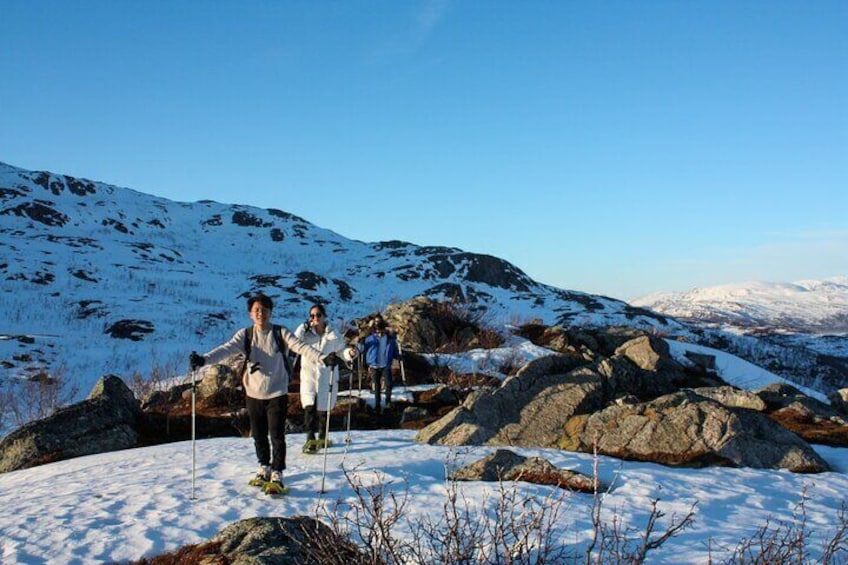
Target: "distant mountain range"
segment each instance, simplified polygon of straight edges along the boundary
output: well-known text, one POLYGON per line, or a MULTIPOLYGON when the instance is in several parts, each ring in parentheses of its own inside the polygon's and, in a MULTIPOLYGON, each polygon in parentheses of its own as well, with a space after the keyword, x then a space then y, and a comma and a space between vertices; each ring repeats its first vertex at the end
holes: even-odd
MULTIPOLYGON (((671 333, 686 332, 684 324, 610 298, 556 288, 536 282, 512 264, 498 258, 445 247, 424 247, 401 241, 367 243, 346 238, 284 211, 205 201, 190 203, 176 202, 124 188, 50 172, 30 171, 0 163, 0 376, 64 373, 78 383, 84 394, 102 374, 113 373, 123 377, 155 371, 184 371, 189 351, 203 351, 229 338, 238 327, 249 324, 244 298, 261 290, 276 300, 275 319, 293 326, 303 320, 311 302, 324 302, 336 322, 361 317, 417 295, 459 300, 485 311, 484 320, 495 326, 536 319, 546 324, 577 325, 626 325, 660 329, 671 333)), ((292 197, 280 186, 280 201, 292 197)))
POLYGON ((848 277, 841 276, 822 280, 806 280, 790 283, 755 282, 732 284, 695 289, 688 292, 675 293, 669 292, 657 293, 630 301, 633 305, 649 309, 685 321, 717 327, 732 328, 748 333, 757 332, 808 334, 816 335, 848 334, 848 277))

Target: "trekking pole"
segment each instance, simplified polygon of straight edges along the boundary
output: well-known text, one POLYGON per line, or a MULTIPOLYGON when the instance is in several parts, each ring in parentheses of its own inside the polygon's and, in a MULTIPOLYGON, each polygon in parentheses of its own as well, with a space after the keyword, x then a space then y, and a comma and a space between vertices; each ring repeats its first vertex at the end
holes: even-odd
POLYGON ((335 379, 336 371, 334 368, 330 375, 328 386, 328 390, 325 431, 324 442, 324 449, 322 471, 320 494, 325 493, 325 483, 327 460, 327 456, 330 442, 329 438, 330 424, 330 416, 333 386, 335 379))
POLYGON ((191 497, 192 501, 196 499, 195 494, 196 468, 196 377, 197 371, 195 368, 192 372, 192 379, 191 388, 192 392, 191 401, 192 418, 191 423, 192 459, 191 497))
POLYGON ((350 445, 351 441, 351 431, 352 409, 352 400, 353 372, 353 365, 351 365, 349 373, 348 405, 346 428, 346 432, 345 443, 350 445))
POLYGON ((403 352, 401 343, 398 339, 398 344, 399 362, 402 379, 405 388, 409 388, 408 387, 405 374, 405 370, 403 356, 403 352))

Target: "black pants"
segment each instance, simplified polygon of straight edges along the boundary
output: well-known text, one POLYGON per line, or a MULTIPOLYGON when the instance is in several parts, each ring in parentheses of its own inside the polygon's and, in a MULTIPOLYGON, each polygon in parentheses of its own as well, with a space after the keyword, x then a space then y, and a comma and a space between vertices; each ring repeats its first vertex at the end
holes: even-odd
POLYGON ((285 427, 287 408, 287 394, 266 400, 247 397, 247 406, 252 436, 259 465, 270 465, 272 471, 281 471, 286 468, 285 461, 286 454, 285 427))
POLYGON ((304 407, 304 424, 307 434, 307 440, 314 440, 317 434, 319 439, 324 439, 326 435, 326 425, 327 411, 317 411, 317 402, 309 406, 304 407))
POLYGON ((372 387, 375 397, 375 407, 378 412, 380 410, 381 402, 380 393, 381 395, 381 381, 385 380, 385 400, 387 405, 391 402, 392 388, 392 381, 391 366, 386 367, 369 367, 369 372, 371 376, 372 383, 372 387))

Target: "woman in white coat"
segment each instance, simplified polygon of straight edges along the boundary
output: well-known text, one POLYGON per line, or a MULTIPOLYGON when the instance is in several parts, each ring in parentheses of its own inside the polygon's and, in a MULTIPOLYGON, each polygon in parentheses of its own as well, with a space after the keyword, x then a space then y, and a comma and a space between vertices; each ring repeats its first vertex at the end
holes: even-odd
MULTIPOLYGON (((337 366, 328 367, 321 363, 315 363, 302 356, 300 374, 300 397, 304 412, 304 423, 307 433, 307 440, 302 451, 312 453, 327 446, 326 437, 326 420, 328 413, 336 404, 338 389, 339 374, 337 366)), ((328 322, 324 305, 316 304, 310 308, 308 321, 298 326, 295 333, 298 338, 318 350, 324 355, 335 353, 349 363, 356 355, 355 349, 347 348, 342 337, 336 332, 328 322)))

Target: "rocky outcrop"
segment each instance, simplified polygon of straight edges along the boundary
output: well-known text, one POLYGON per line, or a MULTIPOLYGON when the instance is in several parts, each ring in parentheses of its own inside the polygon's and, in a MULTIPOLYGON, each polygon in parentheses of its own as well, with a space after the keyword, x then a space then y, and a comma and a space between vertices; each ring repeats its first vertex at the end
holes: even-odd
POLYGON ((848 446, 848 416, 832 406, 802 393, 793 386, 786 384, 774 384, 755 391, 766 405, 766 413, 771 418, 809 442, 840 447, 848 446))
POLYGON ((741 467, 788 469, 793 472, 815 473, 829 470, 827 463, 802 439, 759 412, 726 406, 690 390, 686 390, 636 405, 614 405, 588 416, 582 429, 575 430, 581 449, 587 451, 596 447, 599 453, 624 459, 656 462, 674 466, 700 467, 710 465, 723 465, 741 467))
POLYGON ((574 471, 558 468, 545 459, 538 457, 525 457, 505 449, 498 449, 493 454, 459 469, 451 475, 451 479, 466 481, 518 481, 536 484, 556 486, 563 489, 589 493, 603 490, 602 485, 595 485, 592 478, 574 471))
MULTIPOLYGON (((819 472, 829 470, 825 461, 774 414, 800 414, 803 407, 807 418, 822 424, 822 417, 835 426, 840 426, 827 406, 803 396, 792 396, 789 390, 768 390, 750 393, 727 386, 704 386, 703 372, 689 373, 672 359, 665 341, 653 336, 611 331, 590 336, 598 350, 586 352, 587 339, 567 345, 574 353, 548 356, 531 362, 493 392, 479 391, 469 396, 462 405, 421 430, 416 437, 421 442, 448 445, 485 445, 539 447, 602 453, 624 459, 651 461, 676 466, 726 465, 744 467, 789 469, 794 472, 819 472), (624 335, 632 338, 622 343, 624 335), (599 351, 612 352, 607 357, 599 351)), ((707 382, 717 381, 714 375, 707 382)))
POLYGON ((586 362, 578 355, 553 355, 530 362, 514 377, 508 379, 493 393, 478 391, 469 395, 465 402, 442 418, 419 432, 417 439, 422 442, 449 445, 513 445, 539 447, 556 446, 563 420, 576 412, 589 411, 602 407, 602 381, 597 373, 588 368, 582 371, 573 370, 586 362))
MULTIPOLYGON (((479 323, 480 314, 476 314, 465 307, 448 302, 441 302, 423 296, 419 296, 404 302, 388 306, 383 314, 385 321, 394 329, 398 331, 398 338, 405 351, 428 353, 471 349, 480 346, 479 337, 481 330, 479 323)), ((490 332, 486 335, 492 339, 503 339, 490 332)))
POLYGON ((0 473, 79 456, 130 448, 136 446, 141 409, 133 394, 120 378, 111 375, 102 377, 95 386, 86 400, 58 411, 48 418, 32 422, 19 428, 0 441, 0 473))
POLYGON ((288 517, 260 517, 241 520, 226 527, 206 543, 188 546, 170 554, 157 556, 153 561, 145 560, 136 563, 179 563, 251 565, 322 565, 326 563, 345 563, 353 565, 369 563, 367 556, 348 540, 335 534, 332 529, 320 521, 304 516, 288 517))

